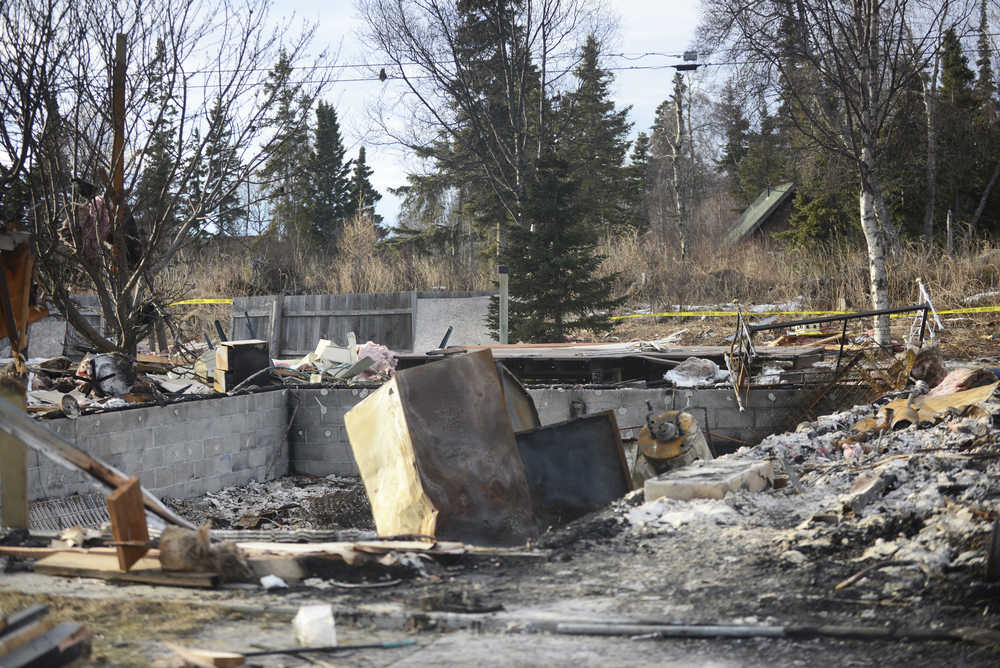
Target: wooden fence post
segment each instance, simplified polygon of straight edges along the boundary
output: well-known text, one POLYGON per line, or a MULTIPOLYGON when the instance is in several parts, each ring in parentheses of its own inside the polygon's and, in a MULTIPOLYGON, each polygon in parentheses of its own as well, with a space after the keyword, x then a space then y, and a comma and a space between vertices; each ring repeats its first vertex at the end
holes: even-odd
POLYGON ((270 326, 269 340, 270 356, 273 358, 280 358, 280 351, 282 328, 284 294, 279 294, 273 299, 270 326))
MULTIPOLYGON (((2 490, 0 497, 2 516, 0 525, 11 528, 28 528, 28 513, 27 446, 14 436, 0 431, 0 486, 2 490)), ((24 411, 26 400, 24 387, 17 378, 10 376, 0 377, 0 399, 4 399, 20 411, 24 411)))
POLYGON ((417 320, 418 300, 418 292, 415 290, 411 292, 411 305, 410 309, 411 325, 410 347, 411 352, 416 352, 415 347, 417 339, 417 330, 418 324, 417 320))

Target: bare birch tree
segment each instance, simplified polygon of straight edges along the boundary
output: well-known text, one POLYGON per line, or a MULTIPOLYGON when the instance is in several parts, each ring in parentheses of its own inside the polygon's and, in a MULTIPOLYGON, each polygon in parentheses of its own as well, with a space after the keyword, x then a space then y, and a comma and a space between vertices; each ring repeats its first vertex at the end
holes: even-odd
MULTIPOLYGON (((41 285, 69 321, 99 349, 132 352, 152 320, 163 316, 162 304, 170 299, 158 277, 182 247, 211 224, 219 203, 242 193, 253 174, 278 147, 283 128, 269 126, 268 119, 275 92, 265 84, 282 47, 294 66, 326 64, 326 54, 308 59, 313 27, 272 26, 268 19, 270 0, 147 0, 124 3, 105 0, 71 4, 62 21, 48 36, 62 51, 59 67, 30 101, 47 122, 33 129, 27 157, 33 205, 31 216, 38 250, 41 285), (112 76, 117 34, 125 35, 124 145, 119 156, 112 155, 112 76), (71 297, 74 286, 97 294, 110 338, 88 325, 71 297), (227 174, 207 174, 202 164, 214 137, 227 136, 228 159, 215 161, 227 174), (139 185, 151 169, 159 175, 154 188, 147 187, 144 215, 133 217, 139 185), (119 169, 123 177, 121 192, 116 192, 108 177, 119 169)), ((301 72, 303 92, 315 96, 329 84, 328 68, 301 72)), ((35 54, 15 52, 5 43, 0 49, 18 61, 10 67, 28 68, 35 54)), ((32 17, 23 17, 23 30, 33 30, 32 17)))
MULTIPOLYGON (((889 301, 886 261, 888 245, 896 242, 897 233, 885 207, 880 172, 880 152, 904 91, 920 84, 916 80, 935 55, 939 42, 940 15, 949 8, 954 20, 962 20, 970 11, 967 3, 933 0, 705 0, 702 39, 717 44, 739 63, 745 75, 775 91, 779 84, 797 131, 822 148, 842 154, 855 164, 860 179, 859 220, 868 248, 870 294, 874 309, 888 309, 889 301)), ((881 345, 890 342, 888 317, 876 318, 876 339, 881 345)))

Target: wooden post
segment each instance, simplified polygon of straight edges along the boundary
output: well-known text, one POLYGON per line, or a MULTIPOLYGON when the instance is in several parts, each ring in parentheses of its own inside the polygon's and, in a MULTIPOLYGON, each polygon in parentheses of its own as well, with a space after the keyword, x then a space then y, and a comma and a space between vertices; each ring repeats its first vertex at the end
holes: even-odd
POLYGON ((274 297, 272 304, 272 310, 270 324, 269 345, 271 358, 280 358, 281 354, 280 348, 281 342, 284 294, 280 294, 274 297))
POLYGON ((165 324, 163 318, 157 316, 154 327, 157 346, 157 352, 167 351, 169 346, 167 340, 165 324))
MULTIPOLYGON (((124 128, 125 106, 126 36, 118 32, 115 43, 115 59, 112 74, 112 127, 111 198, 114 208, 113 231, 115 258, 119 266, 125 267, 126 252, 124 234, 121 226, 124 220, 123 212, 124 198, 124 152, 125 132, 124 128)), ((128 279, 127 271, 120 271, 117 276, 122 283, 128 279)))
POLYGON ((417 320, 418 314, 418 294, 416 290, 411 291, 411 303, 410 307, 411 323, 411 327, 410 344, 409 348, 411 352, 416 352, 415 348, 417 340, 417 332, 418 324, 417 320))
MULTIPOLYGON (((24 443, 10 433, 0 432, 0 493, 0 510, 2 510, 2 526, 12 528, 28 528, 28 521, 27 448, 24 443)), ((7 401, 20 411, 24 411, 26 403, 25 388, 17 378, 10 376, 0 376, 0 398, 7 401)))
POLYGON ((112 529, 112 534, 117 545, 117 554, 120 568, 126 572, 149 551, 149 538, 143 499, 139 479, 133 476, 107 497, 107 502, 112 529), (127 546, 120 543, 132 543, 127 546))
POLYGON ((500 292, 499 301, 499 344, 508 344, 508 301, 509 297, 508 288, 508 270, 506 266, 501 265, 497 268, 499 276, 499 288, 500 292))
POLYGON ((112 110, 113 132, 112 161, 112 185, 114 192, 116 212, 116 224, 120 219, 120 215, 124 183, 124 130, 125 100, 126 38, 124 34, 118 33, 116 37, 115 52, 115 61, 113 71, 112 110))

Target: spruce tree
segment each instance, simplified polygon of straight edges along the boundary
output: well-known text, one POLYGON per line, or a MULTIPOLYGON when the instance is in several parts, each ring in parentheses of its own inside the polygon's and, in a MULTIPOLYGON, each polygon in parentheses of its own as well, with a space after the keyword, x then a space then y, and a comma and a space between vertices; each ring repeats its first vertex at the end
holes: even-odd
POLYGON ((213 225, 216 235, 236 236, 245 228, 244 224, 247 216, 247 211, 241 200, 235 175, 240 173, 240 160, 237 148, 234 144, 232 124, 218 98, 209 113, 208 128, 204 150, 204 191, 210 194, 210 200, 215 202, 212 210, 204 212, 209 222, 213 225))
POLYGON ((264 182, 264 190, 270 200, 272 212, 271 233, 301 239, 307 237, 309 224, 309 190, 308 167, 311 161, 311 152, 309 139, 308 114, 313 102, 301 91, 301 85, 293 81, 293 69, 287 52, 282 51, 264 86, 265 92, 273 106, 267 120, 276 133, 274 140, 276 147, 258 174, 264 182))
POLYGON ((173 200, 172 189, 174 179, 177 133, 175 119, 177 110, 172 100, 172 93, 165 84, 169 79, 164 71, 166 55, 164 42, 160 40, 156 45, 156 51, 150 67, 159 69, 159 75, 145 95, 156 116, 149 119, 149 139, 143 159, 143 169, 134 193, 133 213, 140 228, 148 230, 159 220, 167 221, 167 229, 172 228, 177 216, 172 204, 173 200))
POLYGON ((737 168, 739 190, 747 204, 754 201, 761 193, 769 188, 775 187, 787 180, 786 161, 787 155, 784 149, 783 138, 779 130, 779 122, 777 117, 770 115, 766 106, 761 109, 758 130, 747 132, 747 150, 737 168))
POLYGON ((628 147, 627 136, 633 126, 627 119, 630 106, 617 111, 609 90, 614 77, 599 65, 599 45, 595 36, 591 34, 587 38, 581 50, 581 62, 573 72, 579 82, 577 89, 565 95, 561 101, 561 158, 567 161, 575 179, 579 183, 578 196, 583 223, 593 226, 604 233, 625 223, 626 215, 625 199, 622 195, 622 184, 625 177, 624 161, 628 147))
POLYGON ((941 46, 942 58, 941 83, 941 95, 953 105, 959 108, 970 108, 974 103, 974 95, 972 86, 975 79, 975 74, 969 67, 968 57, 964 53, 958 36, 953 26, 944 33, 941 46))
POLYGON ((431 160, 440 179, 460 192, 461 215, 468 219, 482 241, 482 254, 493 255, 504 238, 509 227, 521 223, 522 205, 539 146, 539 109, 550 115, 549 101, 540 99, 539 76, 531 64, 531 55, 517 51, 525 39, 520 17, 525 3, 521 0, 507 0, 498 3, 487 0, 458 0, 455 5, 458 20, 454 36, 456 64, 462 73, 463 88, 450 93, 456 112, 451 131, 425 149, 417 151, 419 157, 431 160), (524 70, 511 64, 528 63, 524 70))
POLYGON ((976 63, 978 70, 978 76, 975 86, 980 103, 989 107, 991 111, 995 108, 994 95, 996 88, 994 73, 991 62, 992 50, 990 42, 989 25, 986 0, 980 0, 980 23, 978 31, 977 51, 978 55, 976 63))
POLYGON ((339 237, 352 206, 351 160, 345 160, 346 154, 335 107, 321 100, 316 107, 316 127, 314 133, 314 151, 309 167, 311 191, 311 204, 312 214, 311 235, 318 243, 326 245, 335 243, 339 237))
POLYGON ((942 37, 941 52, 941 85, 938 111, 940 123, 938 137, 939 183, 938 190, 944 210, 939 213, 943 216, 946 210, 951 209, 955 220, 967 220, 979 197, 984 179, 982 164, 977 164, 977 136, 975 125, 978 103, 975 87, 975 74, 969 66, 969 61, 963 50, 960 40, 954 28, 949 28, 942 37))
MULTIPOLYGON (((607 316, 621 302, 610 297, 615 276, 597 277, 596 272, 603 258, 596 251, 599 231, 586 221, 579 194, 580 185, 569 162, 553 154, 540 159, 525 205, 525 219, 528 224, 512 227, 502 257, 510 274, 509 333, 510 341, 547 342, 564 340, 572 330, 609 331, 614 326, 607 316)), ((498 322, 495 301, 489 318, 495 332, 498 322)))
POLYGON ((728 80, 722 92, 722 99, 716 104, 716 112, 723 129, 725 140, 722 154, 717 162, 717 168, 729 178, 733 191, 739 191, 739 168, 742 161, 749 151, 749 138, 750 124, 744 113, 743 108, 737 99, 737 95, 733 80, 728 80))
POLYGON ((648 135, 644 132, 640 132, 635 140, 630 157, 630 163, 625 169, 626 215, 626 222, 637 230, 642 231, 646 230, 650 225, 647 198, 649 183, 649 160, 650 140, 648 135))
POLYGON ((375 213, 375 204, 383 197, 372 185, 370 180, 373 170, 367 165, 365 147, 361 146, 359 150, 358 156, 354 163, 354 167, 349 187, 350 202, 347 211, 347 217, 361 215, 371 219, 379 232, 379 236, 384 236, 386 232, 381 226, 382 217, 375 213))

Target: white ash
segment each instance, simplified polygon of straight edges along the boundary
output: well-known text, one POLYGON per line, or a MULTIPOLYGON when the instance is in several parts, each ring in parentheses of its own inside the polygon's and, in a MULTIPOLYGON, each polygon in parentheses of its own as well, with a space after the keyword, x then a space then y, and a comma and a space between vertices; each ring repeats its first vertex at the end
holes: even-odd
POLYGON ((755 447, 741 448, 735 457, 774 458, 777 471, 786 464, 797 474, 804 493, 797 493, 791 487, 759 493, 733 492, 720 501, 678 501, 663 499, 628 510, 626 516, 636 532, 697 530, 702 527, 738 524, 779 529, 775 557, 793 567, 846 549, 863 567, 884 559, 901 564, 880 569, 881 577, 895 580, 885 591, 895 594, 917 592, 925 578, 964 569, 982 569, 993 517, 1000 513, 1000 432, 994 425, 995 415, 1000 422, 1000 403, 989 401, 977 417, 947 416, 935 425, 923 428, 914 425, 844 447, 844 440, 858 421, 877 415, 878 405, 861 405, 799 425, 794 432, 770 436, 755 447))

